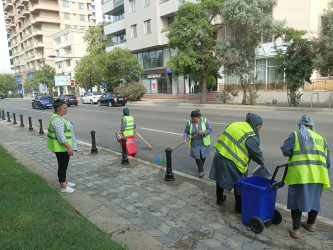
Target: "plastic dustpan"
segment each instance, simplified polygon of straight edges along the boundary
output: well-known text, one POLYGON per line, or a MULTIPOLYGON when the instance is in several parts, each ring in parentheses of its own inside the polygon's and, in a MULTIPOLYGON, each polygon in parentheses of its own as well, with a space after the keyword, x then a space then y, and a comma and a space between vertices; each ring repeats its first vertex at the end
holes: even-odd
POLYGON ((262 166, 263 165, 259 165, 252 171, 252 175, 257 176, 259 176, 265 178, 270 178, 272 176, 272 172, 268 169, 267 168, 262 166))

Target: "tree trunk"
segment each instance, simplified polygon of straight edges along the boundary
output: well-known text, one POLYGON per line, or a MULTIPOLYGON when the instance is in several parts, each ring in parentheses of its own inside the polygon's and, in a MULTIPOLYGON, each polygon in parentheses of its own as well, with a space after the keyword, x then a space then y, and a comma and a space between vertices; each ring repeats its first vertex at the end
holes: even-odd
POLYGON ((246 92, 247 94, 247 89, 243 81, 243 79, 244 78, 240 77, 241 81, 241 85, 243 89, 243 94, 242 105, 246 105, 247 104, 246 101, 247 97, 246 92))
POLYGON ((202 90, 201 99, 201 103, 206 103, 207 101, 207 77, 206 73, 204 73, 202 79, 202 90))
POLYGON ((295 105, 296 101, 296 92, 295 90, 291 90, 290 88, 289 96, 290 94, 289 102, 289 106, 294 105, 292 106, 297 106, 295 105))

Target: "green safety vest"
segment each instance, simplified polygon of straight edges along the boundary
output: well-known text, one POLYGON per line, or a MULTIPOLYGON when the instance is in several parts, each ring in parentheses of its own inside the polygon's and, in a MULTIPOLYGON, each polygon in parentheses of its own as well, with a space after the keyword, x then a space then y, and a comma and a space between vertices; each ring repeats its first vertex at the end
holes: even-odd
POLYGON ((72 132, 69 127, 65 121, 61 116, 54 114, 53 115, 51 118, 48 129, 47 146, 48 149, 54 152, 67 152, 67 150, 65 146, 59 143, 59 142, 57 139, 54 128, 53 129, 52 123, 55 118, 61 118, 65 126, 64 130, 64 134, 70 146, 72 147, 72 132))
POLYGON ((234 122, 227 127, 214 146, 218 150, 220 154, 229 159, 233 161, 240 172, 243 173, 247 172, 249 160, 249 154, 245 143, 247 138, 251 137, 256 135, 250 124, 246 122, 234 122))
MULTIPOLYGON (((206 136, 205 135, 201 135, 202 137, 203 145, 207 146, 211 144, 210 139, 210 134, 206 136)), ((201 127, 202 131, 206 131, 207 130, 206 125, 207 118, 203 118, 202 116, 201 121, 201 127)), ((190 119, 189 124, 190 127, 189 132, 189 136, 192 137, 192 132, 193 124, 190 119)), ((189 147, 191 147, 191 140, 189 140, 189 147)))
POLYGON ((134 135, 134 117, 130 116, 123 116, 122 118, 124 121, 126 125, 126 126, 122 132, 123 136, 130 136, 134 135))
POLYGON ((322 137, 318 134, 311 130, 308 130, 311 134, 314 144, 314 149, 306 149, 304 145, 301 145, 303 141, 299 141, 300 131, 294 131, 295 137, 295 142, 293 150, 293 155, 289 158, 288 163, 288 171, 285 180, 286 185, 300 184, 315 183, 323 183, 323 190, 326 190, 330 188, 330 184, 326 162, 327 156, 327 143, 326 139, 322 137))

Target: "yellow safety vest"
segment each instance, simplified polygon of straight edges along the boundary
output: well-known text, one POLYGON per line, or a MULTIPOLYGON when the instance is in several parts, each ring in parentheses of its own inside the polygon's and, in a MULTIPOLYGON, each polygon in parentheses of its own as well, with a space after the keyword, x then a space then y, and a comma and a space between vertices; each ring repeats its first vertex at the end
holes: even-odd
POLYGON ((293 150, 293 155, 288 161, 288 171, 285 180, 286 185, 300 184, 317 183, 323 183, 323 190, 326 190, 330 188, 330 184, 326 162, 327 156, 327 143, 326 139, 322 137, 318 134, 311 130, 308 130, 311 134, 314 144, 314 149, 306 149, 305 147, 298 138, 300 135, 300 131, 294 131, 295 137, 295 142, 293 150))
POLYGON ((235 164, 241 173, 245 173, 248 168, 249 158, 249 154, 245 143, 247 138, 251 137, 256 135, 250 124, 246 122, 234 122, 229 125, 224 132, 220 137, 217 142, 214 146, 219 152, 222 155, 228 159, 232 160, 235 164))
POLYGON ((122 132, 123 136, 129 136, 134 135, 134 117, 130 116, 123 116, 122 118, 124 121, 126 125, 126 126, 122 132))
MULTIPOLYGON (((203 145, 207 146, 211 144, 210 139, 210 134, 206 136, 205 135, 201 135, 202 137, 203 145)), ((203 118, 202 116, 201 121, 201 127, 202 131, 206 131, 207 130, 206 125, 207 118, 203 118)), ((189 121, 189 127, 190 125, 189 133, 190 139, 193 135, 192 134, 193 124, 190 119, 189 121)), ((191 140, 189 140, 189 147, 191 147, 191 140)))
POLYGON ((48 128, 47 146, 47 150, 48 149, 54 152, 67 152, 67 150, 65 146, 59 143, 59 142, 57 139, 52 123, 55 118, 61 118, 65 126, 64 131, 64 136, 66 137, 67 141, 72 148, 72 132, 69 127, 65 121, 61 116, 54 114, 53 115, 51 118, 48 128))

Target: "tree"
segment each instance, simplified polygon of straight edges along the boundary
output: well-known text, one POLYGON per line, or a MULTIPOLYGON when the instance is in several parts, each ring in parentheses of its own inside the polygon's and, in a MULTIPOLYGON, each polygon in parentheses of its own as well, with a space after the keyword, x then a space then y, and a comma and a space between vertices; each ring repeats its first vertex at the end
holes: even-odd
POLYGON ((322 76, 326 76, 331 78, 333 74, 333 2, 330 2, 328 8, 326 12, 321 18, 322 23, 318 38, 314 40, 314 45, 316 57, 315 56, 314 62, 315 68, 317 68, 322 76))
POLYGON ((175 75, 186 75, 194 73, 200 76, 202 85, 201 102, 205 103, 207 100, 207 76, 212 75, 218 75, 219 66, 218 59, 214 53, 213 49, 216 44, 215 35, 215 30, 217 17, 219 16, 221 7, 223 6, 224 0, 203 0, 197 3, 191 3, 183 1, 177 12, 174 21, 169 27, 169 32, 168 36, 169 40, 169 46, 178 50, 177 56, 171 58, 166 67, 170 67, 175 75))
POLYGON ((312 42, 302 36, 306 34, 306 31, 298 30, 291 28, 285 28, 283 31, 283 44, 276 49, 277 73, 285 76, 285 83, 286 87, 290 90, 290 101, 288 98, 289 104, 297 106, 299 102, 301 96, 296 94, 296 92, 299 88, 304 86, 305 81, 310 83, 310 78, 313 72, 314 67, 313 63, 313 59, 315 56, 312 44, 312 42))
POLYGON ((104 30, 104 26, 108 23, 104 21, 103 22, 95 26, 90 26, 88 30, 86 32, 83 38, 87 43, 88 44, 87 49, 87 53, 90 54, 101 54, 105 53, 106 46, 111 45, 113 44, 112 37, 106 36, 105 35, 104 30))
POLYGON ((33 76, 35 77, 33 78, 36 82, 37 83, 41 83, 45 84, 49 87, 53 86, 54 85, 54 81, 55 69, 52 67, 46 64, 43 65, 40 70, 35 70, 33 76))
POLYGON ((25 94, 26 93, 28 93, 31 89, 33 92, 34 95, 35 91, 38 91, 39 89, 39 85, 40 83, 35 75, 29 77, 27 77, 24 83, 25 94))
POLYGON ((252 84, 249 80, 254 73, 254 63, 256 55, 256 51, 262 37, 272 37, 280 32, 283 24, 282 22, 274 20, 271 14, 273 8, 276 4, 276 0, 227 0, 223 6, 222 11, 222 24, 224 35, 218 39, 215 50, 223 67, 223 73, 226 75, 237 75, 240 79, 240 83, 243 89, 243 95, 242 104, 247 104, 246 95, 248 84, 252 84))
POLYGON ((13 75, 7 74, 0 74, 0 93, 7 93, 9 91, 17 92, 18 86, 16 82, 15 81, 15 77, 13 75))
POLYGON ((141 66, 138 62, 138 60, 129 50, 125 50, 120 48, 115 48, 115 49, 107 53, 106 58, 106 63, 105 61, 106 68, 105 75, 107 78, 107 83, 113 86, 117 86, 122 83, 131 83, 139 81, 144 71, 141 66))

